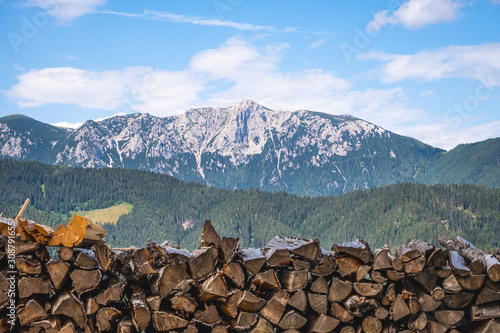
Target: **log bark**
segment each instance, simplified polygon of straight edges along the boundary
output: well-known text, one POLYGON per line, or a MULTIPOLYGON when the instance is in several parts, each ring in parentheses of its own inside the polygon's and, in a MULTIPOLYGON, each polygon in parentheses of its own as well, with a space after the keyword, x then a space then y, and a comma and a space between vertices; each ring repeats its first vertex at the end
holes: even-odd
POLYGON ((477 321, 495 318, 500 318, 500 304, 498 303, 495 303, 491 304, 475 305, 471 306, 471 316, 470 316, 472 321, 477 321))
POLYGON ((239 251, 237 255, 238 255, 243 265, 250 276, 254 276, 260 271, 264 264, 265 264, 266 260, 265 256, 261 253, 260 249, 244 249, 239 251))
POLYGON ((335 244, 333 245, 331 250, 339 254, 344 253, 354 257, 360 260, 364 263, 370 263, 372 260, 372 255, 370 249, 368 245, 365 241, 357 239, 356 241, 345 243, 339 245, 335 244))
POLYGON ((301 239, 290 237, 285 237, 277 236, 263 247, 269 249, 275 248, 276 249, 286 249, 292 253, 307 260, 313 261, 318 260, 321 254, 321 250, 319 246, 319 241, 316 239, 312 240, 306 239, 301 239))

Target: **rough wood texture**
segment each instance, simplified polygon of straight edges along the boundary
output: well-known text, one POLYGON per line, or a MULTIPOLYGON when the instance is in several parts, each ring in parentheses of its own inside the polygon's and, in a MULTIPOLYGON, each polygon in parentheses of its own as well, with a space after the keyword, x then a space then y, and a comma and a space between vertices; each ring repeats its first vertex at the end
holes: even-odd
MULTIPOLYGON (((160 332, 171 331, 187 333, 206 332, 226 333, 235 331, 261 333, 333 332, 427 332, 432 333, 497 332, 500 318, 500 283, 495 281, 495 263, 488 265, 488 257, 497 260, 496 255, 479 250, 462 238, 448 242, 455 248, 443 250, 416 240, 396 249, 395 257, 386 246, 377 250, 373 256, 364 242, 358 241, 334 246, 334 251, 323 250, 315 240, 277 237, 261 249, 238 249, 239 239, 220 237, 208 220, 204 226, 201 248, 190 253, 175 246, 148 241, 145 248, 112 249, 102 243, 94 244, 91 251, 83 248, 91 245, 86 226, 84 239, 75 247, 59 246, 57 251, 48 251, 45 244, 39 242, 44 236, 48 243, 53 235, 49 229, 18 217, 19 234, 15 247, 21 252, 15 256, 15 267, 19 273, 16 281, 9 280, 7 263, 9 238, 0 235, 0 293, 0 311, 6 315, 10 299, 7 293, 13 283, 17 290, 15 311, 18 318, 16 332, 26 333, 160 332), (481 255, 485 262, 472 260, 471 254, 481 255), (59 258, 49 257, 54 252, 58 252, 59 258)), ((70 224, 59 232, 61 242, 68 242, 75 237, 68 230, 74 227, 70 224)), ((10 330, 7 316, 0 321, 0 333, 10 330)), ((76 233, 81 235, 83 227, 78 227, 76 233)))
POLYGON ((340 254, 341 253, 347 254, 359 259, 365 263, 370 263, 372 255, 371 254, 370 248, 366 242, 358 239, 358 240, 351 242, 340 244, 341 245, 334 244, 331 249, 333 251, 340 254))

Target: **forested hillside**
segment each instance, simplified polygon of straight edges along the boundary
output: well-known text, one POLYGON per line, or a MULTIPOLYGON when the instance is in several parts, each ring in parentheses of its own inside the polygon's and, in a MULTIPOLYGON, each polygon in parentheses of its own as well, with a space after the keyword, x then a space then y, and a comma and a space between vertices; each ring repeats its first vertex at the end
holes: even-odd
POLYGON ((485 248, 500 246, 498 235, 500 231, 500 190, 468 185, 438 185, 430 186, 406 183, 350 193, 336 197, 331 196, 314 198, 300 197, 283 192, 269 193, 253 189, 233 191, 207 187, 197 183, 186 183, 170 176, 134 170, 116 169, 86 169, 50 166, 37 162, 18 162, 11 160, 0 160, 0 211, 6 216, 15 216, 20 206, 28 196, 33 206, 25 215, 41 223, 53 225, 69 220, 71 211, 105 208, 121 202, 131 203, 134 209, 128 214, 121 216, 116 225, 105 225, 108 232, 107 241, 113 246, 143 246, 149 237, 157 241, 169 240, 191 250, 198 245, 203 223, 207 219, 211 219, 218 231, 228 237, 241 237, 243 247, 259 247, 276 235, 319 238, 324 247, 328 247, 335 242, 342 242, 360 238, 367 240, 373 246, 380 246, 386 243, 392 246, 403 244, 414 238, 436 244, 439 235, 460 235, 485 248), (192 227, 184 230, 182 222, 192 222, 192 227))

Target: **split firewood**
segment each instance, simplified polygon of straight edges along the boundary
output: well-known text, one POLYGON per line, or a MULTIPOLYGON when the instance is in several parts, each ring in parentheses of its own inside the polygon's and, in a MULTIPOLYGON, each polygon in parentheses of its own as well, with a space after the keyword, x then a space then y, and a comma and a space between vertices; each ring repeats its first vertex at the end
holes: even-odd
POLYGON ((105 244, 97 244, 92 246, 92 250, 94 254, 95 259, 98 264, 99 268, 105 272, 108 272, 112 262, 111 253, 110 247, 105 244))
POLYGON ((93 258, 94 256, 93 252, 84 249, 80 249, 82 250, 78 251, 75 259, 73 264, 78 267, 84 269, 92 269, 96 268, 97 264, 94 260, 93 258))
POLYGON ((266 303, 265 299, 258 297, 252 293, 247 291, 246 291, 244 292, 243 292, 237 304, 239 309, 246 312, 257 312, 259 311, 263 308, 266 303))
POLYGON ((162 311, 154 311, 152 315, 152 321, 154 329, 158 331, 168 331, 183 328, 188 325, 188 321, 185 319, 170 313, 162 311))
POLYGON ((66 226, 58 225, 57 229, 52 234, 47 243, 48 246, 59 246, 74 247, 78 246, 83 247, 90 247, 95 244, 103 244, 104 242, 103 238, 106 236, 106 231, 101 227, 95 224, 91 221, 83 217, 75 215, 73 217, 66 226))
POLYGON ((120 333, 132 333, 136 332, 135 329, 134 325, 131 318, 129 317, 123 317, 119 322, 117 326, 117 332, 120 333))
POLYGON ((333 316, 338 319, 342 322, 345 323, 353 321, 353 317, 341 304, 334 302, 332 302, 330 307, 330 311, 333 316))
POLYGON ((390 251, 388 247, 382 247, 384 248, 377 249, 374 253, 373 270, 386 270, 392 268, 391 259, 390 261, 389 255, 390 251))
POLYGON ((42 270, 42 266, 39 260, 35 259, 30 256, 26 255, 20 255, 15 257, 15 265, 20 276, 21 275, 36 275, 41 274, 42 270))
POLYGON ((266 261, 266 257, 262 253, 260 249, 243 249, 236 254, 240 257, 241 262, 250 276, 255 276, 262 268, 266 261))
POLYGON ((342 277, 345 277, 350 275, 356 273, 358 269, 362 266, 361 262, 357 259, 352 257, 337 257, 336 259, 338 267, 338 270, 342 277))
MULTIPOLYGON (((195 310, 198 305, 198 304, 195 299, 188 294, 177 293, 170 300, 171 306, 174 310, 183 311, 187 313, 194 313, 195 310)), ((158 305, 155 310, 159 310, 159 306, 158 305)))
POLYGON ((235 262, 230 262, 232 263, 226 264, 223 267, 223 273, 231 282, 235 284, 236 287, 241 289, 244 287, 245 279, 245 275, 242 267, 239 263, 235 262))
POLYGON ((71 261, 73 258, 74 254, 74 250, 71 248, 63 246, 60 246, 57 252, 59 257, 60 258, 65 261, 71 261))
POLYGON ((86 314, 89 315, 96 313, 99 308, 99 305, 93 297, 88 297, 85 301, 85 306, 86 314))
POLYGON ((371 316, 366 316, 368 317, 365 317, 362 324, 363 330, 363 332, 370 333, 378 333, 382 332, 382 328, 383 328, 381 321, 375 317, 371 316))
POLYGON ((307 261, 303 260, 295 259, 296 258, 292 259, 292 268, 295 270, 304 270, 309 271, 311 268, 311 263, 307 261))
POLYGON ((151 284, 151 291, 156 294, 162 297, 166 297, 168 295, 182 283, 187 277, 187 264, 182 263, 180 264, 176 264, 170 265, 163 267, 153 279, 153 281, 151 284))
POLYGON ((79 295, 83 294, 85 292, 93 290, 98 286, 102 278, 102 274, 100 270, 91 270, 75 269, 70 273, 70 277, 72 281, 72 287, 75 292, 79 295))
POLYGON ((377 319, 382 320, 386 319, 389 315, 389 310, 384 307, 380 307, 375 310, 374 314, 377 319))
POLYGON ((268 271, 261 272, 256 275, 252 280, 252 283, 260 289, 267 290, 267 291, 272 290, 281 290, 281 285, 275 270, 266 270, 268 271))
POLYGON ((84 328, 87 319, 84 308, 83 303, 75 296, 69 292, 63 291, 56 297, 52 304, 52 313, 56 315, 64 315, 68 317, 73 319, 79 328, 84 328))
POLYGON ((258 319, 258 315, 254 313, 245 312, 241 311, 236 318, 231 321, 231 328, 235 330, 242 331, 249 330, 252 326, 256 324, 258 319))
POLYGON ((307 285, 310 279, 310 275, 308 271, 302 270, 298 271, 290 270, 286 270, 282 272, 281 280, 281 284, 286 291, 293 292, 302 289, 307 285))
POLYGON ((446 333, 450 327, 450 325, 448 325, 442 324, 436 321, 429 321, 429 332, 434 333, 446 333))
MULTIPOLYGON (((424 256, 420 256, 410 261, 404 262, 404 269, 405 273, 410 274, 416 274, 420 272, 425 268, 426 260, 424 256)), ((403 261, 405 261, 404 258, 403 261)))
POLYGON ((297 309, 302 312, 305 312, 308 304, 307 297, 305 293, 302 289, 299 289, 291 296, 288 302, 289 305, 294 308, 297 309))
POLYGON ((460 293, 447 295, 443 298, 443 302, 448 308, 453 309, 460 309, 465 307, 469 305, 471 302, 474 296, 474 294, 469 292, 462 292, 460 293))
POLYGON ((205 326, 212 327, 213 327, 218 324, 222 321, 215 306, 213 305, 209 305, 211 306, 207 306, 205 310, 198 310, 195 314, 194 321, 199 323, 205 326))
POLYGON ((474 329, 474 333, 493 333, 500 332, 500 322, 494 321, 496 320, 491 319, 491 320, 484 321, 477 325, 474 329))
POLYGON ((461 277, 457 277, 457 280, 462 288, 473 291, 476 290, 480 289, 483 285, 486 279, 486 275, 482 274, 481 275, 477 275, 469 274, 469 275, 461 277))
POLYGON ((221 241, 221 243, 222 261, 226 264, 228 264, 234 257, 239 247, 239 238, 229 238, 223 237, 221 241))
POLYGON ((132 321, 137 332, 141 332, 147 328, 150 322, 151 318, 151 312, 149 306, 145 297, 142 292, 135 292, 132 296, 129 303, 130 308, 131 312, 132 321))
POLYGON ((500 303, 493 303, 491 304, 475 305, 471 306, 471 320, 473 321, 477 321, 495 318, 500 318, 500 303))
POLYGON ((274 329, 272 325, 265 319, 263 317, 259 317, 259 318, 256 325, 255 326, 250 332, 251 333, 274 333, 274 329))
POLYGON ((435 311, 434 314, 435 317, 438 322, 445 325, 454 325, 460 321, 463 317, 464 315, 464 311, 448 310, 443 310, 439 311, 435 311))
POLYGON ((356 317, 362 317, 365 313, 373 310, 379 307, 378 302, 374 299, 356 295, 352 295, 346 299, 343 303, 344 307, 350 314, 356 317))
POLYGON ((460 292, 462 289, 456 278, 454 274, 452 274, 447 277, 447 278, 443 280, 442 285, 443 289, 447 292, 452 293, 460 292))
POLYGON ((159 311, 163 298, 161 296, 157 295, 151 295, 153 296, 148 296, 146 299, 152 311, 159 311))
POLYGON ((428 320, 427 315, 423 312, 422 312, 415 318, 411 319, 409 323, 408 324, 408 328, 412 329, 410 330, 419 331, 423 330, 427 327, 428 323, 428 320))
POLYGON ((333 259, 332 254, 331 252, 323 251, 322 258, 315 267, 311 270, 311 274, 315 276, 326 276, 332 274, 336 267, 336 262, 334 258, 333 259))
POLYGON ((287 304, 290 297, 288 293, 284 291, 278 291, 273 295, 259 313, 260 315, 272 324, 277 325, 281 319, 284 312, 287 304))
POLYGON ((367 274, 371 271, 372 267, 371 265, 362 265, 356 272, 356 281, 358 281, 358 282, 364 279, 367 274))
POLYGON ((221 239, 217 232, 216 232, 214 227, 212 225, 210 220, 206 220, 204 224, 203 229, 202 236, 201 234, 202 239, 200 247, 208 247, 213 246, 217 248, 220 247, 221 243, 221 239))
POLYGON ((364 263, 370 263, 372 255, 370 249, 368 245, 365 241, 359 239, 353 242, 344 243, 339 245, 335 244, 333 245, 331 250, 339 254, 344 253, 352 256, 360 260, 364 263))
POLYGON ((238 304, 243 294, 243 291, 239 290, 229 296, 226 301, 221 304, 220 305, 221 310, 228 316, 231 318, 236 318, 238 314, 238 304))
POLYGON ((374 283, 368 283, 354 282, 353 286, 355 290, 359 295, 369 297, 375 297, 381 293, 383 289, 383 285, 382 284, 374 283))
POLYGON ((380 284, 383 284, 388 281, 388 278, 383 275, 381 271, 372 271, 370 274, 371 279, 376 282, 380 284))
POLYGON ((317 313, 318 314, 326 314, 328 309, 328 305, 327 296, 323 294, 321 294, 307 293, 307 297, 309 305, 313 311, 317 313))
POLYGON ((24 276, 19 279, 18 284, 19 294, 19 298, 25 298, 29 297, 34 294, 39 294, 50 295, 54 294, 54 289, 50 280, 45 278, 39 277, 24 276))
POLYGON ((335 277, 332 277, 330 288, 328 295, 328 301, 331 302, 339 302, 344 300, 350 295, 353 288, 353 286, 335 277))
POLYGON ((458 252, 454 251, 449 251, 449 259, 450 265, 454 274, 458 276, 466 276, 470 274, 471 273, 470 269, 466 266, 465 260, 458 252))
POLYGON ((58 258, 54 258, 45 264, 45 265, 55 289, 59 289, 63 286, 66 281, 69 274, 70 265, 66 262, 58 258))
POLYGON ((498 283, 494 283, 490 281, 487 281, 485 285, 481 290, 477 296, 477 298, 475 304, 478 305, 491 302, 500 301, 500 284, 498 283))
POLYGON ((312 240, 306 239, 301 239, 290 237, 285 237, 277 236, 274 238, 263 247, 269 249, 275 248, 278 249, 285 249, 298 256, 311 261, 316 261, 321 254, 321 250, 319 246, 319 241, 316 239, 312 240))
POLYGON ((266 260, 267 267, 274 268, 283 267, 287 267, 291 262, 290 252, 288 249, 274 248, 266 248, 265 245, 262 249, 266 260))
POLYGON ((199 287, 199 295, 198 297, 200 301, 205 302, 212 299, 217 298, 223 298, 227 297, 227 291, 228 291, 226 283, 223 277, 222 272, 216 272, 203 282, 199 287))
POLYGON ((315 333, 324 333, 331 332, 339 325, 340 321, 337 319, 329 316, 325 314, 320 314, 320 315, 313 318, 310 322, 308 326, 308 332, 315 333))
POLYGON ((18 317, 20 325, 23 326, 28 325, 32 322, 42 320, 48 317, 48 315, 44 308, 34 299, 30 299, 26 304, 22 310, 18 313, 18 317))
POLYGON ((321 276, 320 276, 311 284, 310 291, 320 294, 328 294, 329 287, 325 279, 321 276))
POLYGON ((395 249, 396 258, 397 257, 403 259, 403 263, 406 263, 414 260, 423 256, 425 254, 420 251, 420 250, 412 248, 405 246, 400 246, 395 249))
POLYGON ((113 308, 109 307, 107 308, 103 308, 99 309, 96 315, 96 325, 100 333, 101 332, 107 332, 116 331, 116 321, 120 318, 122 314, 120 310, 113 308))
POLYGON ((421 311, 426 312, 432 312, 439 308, 441 306, 442 302, 439 300, 434 299, 431 295, 429 295, 426 293, 421 292, 416 294, 420 305, 421 311))
POLYGON ((303 315, 293 310, 291 310, 284 314, 284 315, 278 325, 281 329, 286 330, 297 330, 303 327, 307 322, 307 318, 303 315))
POLYGON ((413 276, 413 279, 419 283, 425 290, 430 292, 430 291, 434 290, 437 286, 437 281, 438 277, 433 267, 429 267, 417 273, 413 276))
POLYGON ((400 295, 396 297, 396 299, 391 308, 391 311, 393 319, 396 322, 407 316, 411 313, 409 308, 405 301, 401 295, 400 295))
POLYGON ((126 283, 124 282, 119 282, 112 285, 97 295, 95 299, 98 304, 103 306, 107 306, 112 303, 120 302, 123 298, 123 294, 126 283))

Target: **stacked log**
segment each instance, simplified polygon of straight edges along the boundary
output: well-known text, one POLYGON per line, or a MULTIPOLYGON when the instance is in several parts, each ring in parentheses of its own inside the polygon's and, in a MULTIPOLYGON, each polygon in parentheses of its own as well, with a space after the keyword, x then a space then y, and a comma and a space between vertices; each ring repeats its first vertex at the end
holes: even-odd
MULTIPOLYGON (((421 241, 413 241, 392 251, 386 246, 372 252, 368 244, 361 240, 332 246, 330 251, 321 248, 318 241, 277 236, 263 247, 255 249, 239 249, 237 238, 220 237, 210 222, 205 221, 200 248, 192 252, 149 240, 145 248, 112 249, 84 223, 58 228, 61 242, 57 246, 57 256, 50 257, 47 247, 55 241, 54 232, 46 232, 45 237, 33 237, 23 229, 13 238, 6 234, 0 240, 1 271, 0 286, 4 292, 9 288, 8 273, 16 271, 15 321, 13 326, 9 324, 9 294, 0 293, 0 333, 12 330, 19 332, 209 332, 251 332, 256 333, 291 332, 377 332, 500 332, 500 284, 498 280, 499 263, 496 256, 475 248, 463 239, 440 239, 445 249, 436 248, 421 241), (15 251, 15 269, 9 267, 7 259, 11 243, 15 251)), ((49 230, 35 226, 32 230, 49 230)), ((11 223, 4 218, 0 223, 11 223)))

